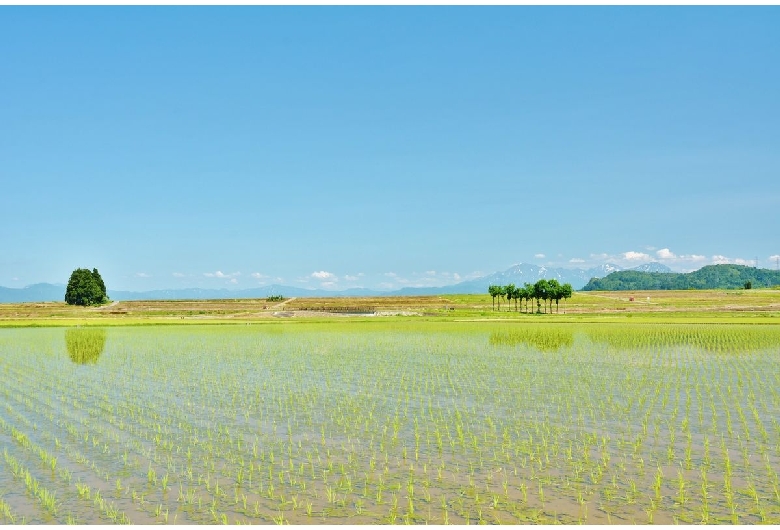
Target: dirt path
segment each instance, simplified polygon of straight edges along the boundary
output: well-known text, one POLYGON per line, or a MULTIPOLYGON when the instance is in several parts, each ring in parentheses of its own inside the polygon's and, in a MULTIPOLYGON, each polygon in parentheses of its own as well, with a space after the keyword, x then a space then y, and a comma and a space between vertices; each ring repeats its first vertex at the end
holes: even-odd
POLYGON ((275 305, 270 307, 269 309, 274 310, 279 310, 283 308, 286 303, 296 300, 297 297, 292 297, 290 298, 285 300, 275 305))
POLYGON ((96 311, 101 311, 109 309, 115 307, 118 303, 119 305, 119 301, 114 301, 107 305, 94 308, 91 308, 91 310, 96 311))

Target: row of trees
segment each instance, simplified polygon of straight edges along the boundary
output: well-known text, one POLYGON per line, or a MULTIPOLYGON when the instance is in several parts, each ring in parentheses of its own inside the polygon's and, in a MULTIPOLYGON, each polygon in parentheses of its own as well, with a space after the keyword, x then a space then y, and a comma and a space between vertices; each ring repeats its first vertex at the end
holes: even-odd
POLYGON ((549 301, 550 312, 552 312, 552 302, 554 301, 556 305, 556 311, 559 312, 559 300, 571 298, 573 290, 571 284, 567 283, 561 285, 558 281, 554 279, 549 280, 541 279, 534 284, 525 283, 523 287, 516 287, 513 283, 505 286, 491 285, 487 289, 493 300, 493 309, 495 310, 497 298, 499 312, 502 299, 506 299, 509 304, 511 310, 511 301, 515 299, 515 310, 518 311, 518 302, 521 302, 520 309, 522 309, 522 302, 525 301, 525 312, 529 312, 528 303, 531 299, 535 301, 537 306, 536 313, 542 313, 542 302, 544 302, 544 312, 547 313, 547 305, 549 301))

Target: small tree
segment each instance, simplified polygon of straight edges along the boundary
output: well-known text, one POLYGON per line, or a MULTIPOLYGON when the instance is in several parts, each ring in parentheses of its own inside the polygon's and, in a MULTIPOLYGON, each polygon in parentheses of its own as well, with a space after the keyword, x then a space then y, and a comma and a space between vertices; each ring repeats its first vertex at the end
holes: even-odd
POLYGON ((105 285, 97 270, 90 271, 89 269, 75 269, 71 275, 66 288, 65 297, 65 302, 71 305, 78 305, 85 306, 102 304, 108 301, 105 285))
POLYGON ((493 306, 493 310, 495 310, 495 302, 496 296, 500 295, 499 294, 499 290, 498 286, 494 285, 489 285, 488 290, 488 291, 492 298, 493 306))
POLYGON ((526 313, 529 313, 528 305, 530 301, 534 298, 534 290, 533 286, 529 283, 525 282, 523 287, 525 296, 526 306, 526 313))
POLYGON ((539 279, 534 285, 534 298, 536 299, 537 307, 537 313, 541 313, 541 304, 540 300, 545 302, 544 303, 545 312, 546 314, 548 295, 549 297, 549 285, 547 279, 539 279))
MULTIPOLYGON (((564 300, 564 301, 572 296, 573 289, 570 283, 566 283, 561 286, 561 295, 564 300)), ((564 308, 564 313, 566 312, 565 309, 565 305, 564 308)))
POLYGON ((505 292, 507 301, 509 305, 509 311, 511 311, 511 300, 515 298, 515 294, 516 292, 514 284, 510 284, 504 287, 505 292))
POLYGON ((548 298, 550 306, 550 311, 552 314, 552 303, 554 299, 556 306, 556 313, 558 310, 558 304, 561 297, 562 299, 562 292, 560 283, 555 279, 549 279, 548 282, 548 298))

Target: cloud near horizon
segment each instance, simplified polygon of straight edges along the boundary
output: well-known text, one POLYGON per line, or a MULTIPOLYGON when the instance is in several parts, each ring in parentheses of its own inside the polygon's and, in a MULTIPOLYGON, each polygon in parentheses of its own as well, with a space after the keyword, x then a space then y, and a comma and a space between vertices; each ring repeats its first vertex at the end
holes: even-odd
POLYGON ((234 279, 241 275, 241 273, 237 272, 226 274, 218 270, 213 273, 209 272, 203 273, 203 276, 211 278, 212 277, 223 279, 234 279))
MULTIPOLYGON (((665 247, 655 251, 654 256, 647 253, 631 250, 617 254, 597 253, 590 254, 588 260, 573 258, 568 261, 572 264, 585 264, 589 266, 612 264, 628 268, 634 267, 641 264, 656 261, 668 266, 674 270, 686 272, 711 264, 724 264, 755 265, 755 260, 736 257, 730 257, 719 254, 715 254, 709 257, 697 254, 678 254, 665 247)), ((780 255, 769 257, 769 260, 780 259, 780 255)), ((649 249, 654 247, 644 247, 649 249)))
POLYGON ((309 275, 313 278, 321 280, 332 280, 336 278, 336 275, 332 273, 322 270, 324 271, 317 271, 309 275))
POLYGON ((636 261, 647 261, 651 260, 651 256, 645 253, 632 251, 629 251, 622 254, 623 260, 636 261))

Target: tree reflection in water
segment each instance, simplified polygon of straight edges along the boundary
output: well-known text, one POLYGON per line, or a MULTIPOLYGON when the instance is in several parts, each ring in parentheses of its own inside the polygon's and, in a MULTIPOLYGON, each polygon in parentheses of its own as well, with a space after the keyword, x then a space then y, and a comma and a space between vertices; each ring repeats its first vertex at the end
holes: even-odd
POLYGON ((106 339, 106 333, 104 329, 86 328, 72 328, 65 331, 65 341, 69 357, 74 363, 81 364, 96 364, 100 355, 104 350, 106 339))

